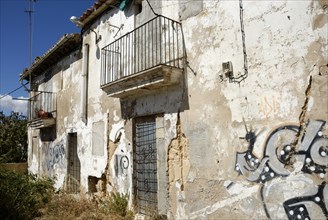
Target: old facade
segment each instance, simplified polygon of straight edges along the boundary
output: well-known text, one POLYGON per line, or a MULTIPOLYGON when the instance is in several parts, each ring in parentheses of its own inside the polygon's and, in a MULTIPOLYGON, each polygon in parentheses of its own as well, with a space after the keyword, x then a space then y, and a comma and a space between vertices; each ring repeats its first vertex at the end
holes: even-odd
POLYGON ((129 205, 135 212, 149 216, 164 215, 171 219, 224 219, 228 218, 267 219, 326 219, 328 215, 327 165, 328 161, 328 131, 326 123, 328 119, 328 46, 327 41, 328 1, 185 1, 131 1, 99 0, 74 23, 81 27, 81 34, 66 35, 45 54, 23 73, 21 80, 31 80, 32 84, 29 132, 29 171, 42 175, 56 176, 56 187, 73 191, 87 193, 118 191, 129 195, 129 205))

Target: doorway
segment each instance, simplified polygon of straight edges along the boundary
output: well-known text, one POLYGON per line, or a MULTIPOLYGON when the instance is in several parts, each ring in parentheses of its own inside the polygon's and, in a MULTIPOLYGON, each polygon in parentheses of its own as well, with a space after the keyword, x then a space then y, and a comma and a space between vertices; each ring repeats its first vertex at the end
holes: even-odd
POLYGON ((80 169, 80 161, 78 157, 77 150, 77 133, 69 133, 68 136, 68 154, 67 175, 67 188, 68 192, 73 193, 79 193, 80 191, 80 174, 81 176, 80 169))
POLYGON ((157 157, 156 134, 156 116, 151 116, 149 117, 142 117, 134 119, 134 148, 133 152, 134 162, 134 173, 133 171, 135 198, 135 202, 136 208, 138 213, 150 216, 155 216, 157 213, 158 202, 157 193, 158 189, 157 178, 157 157))

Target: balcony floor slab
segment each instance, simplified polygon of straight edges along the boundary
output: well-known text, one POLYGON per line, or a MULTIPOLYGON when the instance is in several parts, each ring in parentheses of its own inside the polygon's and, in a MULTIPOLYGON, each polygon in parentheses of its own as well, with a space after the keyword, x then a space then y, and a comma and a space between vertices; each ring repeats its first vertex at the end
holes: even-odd
POLYGON ((143 95, 151 93, 161 88, 177 84, 180 82, 182 76, 183 70, 181 69, 164 65, 160 65, 144 71, 139 73, 124 77, 120 79, 106 84, 100 87, 106 92, 108 96, 113 97, 120 98, 124 98, 143 95))

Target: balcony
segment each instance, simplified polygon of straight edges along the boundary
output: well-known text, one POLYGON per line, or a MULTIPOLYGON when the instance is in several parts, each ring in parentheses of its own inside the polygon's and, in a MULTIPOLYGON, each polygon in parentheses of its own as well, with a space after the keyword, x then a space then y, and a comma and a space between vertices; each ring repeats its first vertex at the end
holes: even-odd
POLYGON ((186 57, 181 23, 175 21, 163 16, 156 16, 156 17, 106 46, 102 50, 101 87, 110 97, 125 98, 131 96, 141 95, 153 92, 158 89, 179 83, 182 77, 184 62, 186 57))
POLYGON ((37 94, 30 98, 29 103, 29 123, 28 123, 31 128, 37 129, 54 126, 56 123, 56 95, 55 93, 47 92, 37 92, 37 94))

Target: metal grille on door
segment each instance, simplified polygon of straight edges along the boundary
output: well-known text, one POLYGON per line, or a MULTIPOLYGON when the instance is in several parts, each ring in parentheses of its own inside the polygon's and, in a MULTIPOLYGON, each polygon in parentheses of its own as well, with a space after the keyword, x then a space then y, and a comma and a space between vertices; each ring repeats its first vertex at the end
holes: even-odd
POLYGON ((137 211, 142 214, 149 215, 156 215, 157 211, 157 159, 156 136, 156 126, 155 117, 151 117, 147 118, 140 118, 136 119, 135 124, 135 135, 134 158, 134 183, 136 195, 136 201, 137 211))
POLYGON ((78 193, 80 190, 80 161, 78 157, 77 150, 77 134, 75 133, 70 133, 68 137, 68 173, 67 190, 71 193, 78 193))

